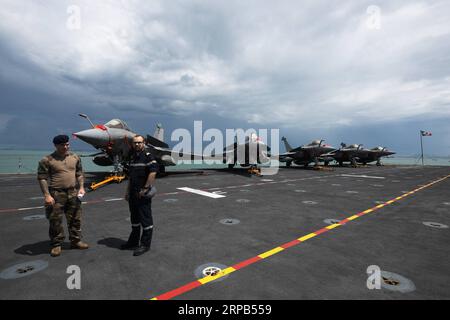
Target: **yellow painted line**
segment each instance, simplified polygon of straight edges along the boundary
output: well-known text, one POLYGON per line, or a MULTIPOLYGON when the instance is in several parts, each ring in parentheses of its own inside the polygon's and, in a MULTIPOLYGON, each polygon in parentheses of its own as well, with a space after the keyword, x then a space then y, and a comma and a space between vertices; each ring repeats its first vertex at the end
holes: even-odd
POLYGON ((373 209, 368 209, 362 212, 365 214, 369 213, 373 211, 373 209))
POLYGON ((225 269, 220 271, 217 275, 213 276, 208 276, 198 280, 201 284, 205 284, 209 282, 213 281, 222 277, 235 271, 237 270, 232 267, 229 267, 225 269))
POLYGON ((277 247, 273 249, 262 254, 261 254, 257 256, 263 259, 275 254, 285 249, 281 247, 277 247))
POLYGON ((385 204, 380 204, 375 207, 377 208, 381 208, 387 205, 385 204))
POLYGON ((354 215, 348 218, 346 219, 350 220, 353 220, 359 217, 358 215, 354 215))
POLYGON ((316 234, 315 233, 311 233, 307 235, 297 239, 300 241, 305 241, 316 236, 316 234))
POLYGON ((338 223, 337 224, 333 224, 326 227, 326 228, 330 230, 335 228, 341 225, 338 223))
POLYGON ((386 204, 390 204, 396 201, 394 200, 390 200, 386 202, 386 204))

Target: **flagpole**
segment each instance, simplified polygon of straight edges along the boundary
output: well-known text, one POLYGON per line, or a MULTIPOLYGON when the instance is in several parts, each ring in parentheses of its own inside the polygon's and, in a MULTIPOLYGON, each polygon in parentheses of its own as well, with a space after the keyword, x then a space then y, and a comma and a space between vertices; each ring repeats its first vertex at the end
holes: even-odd
POLYGON ((420 134, 421 150, 422 166, 424 166, 423 150, 422 135, 422 131, 419 132, 420 134))

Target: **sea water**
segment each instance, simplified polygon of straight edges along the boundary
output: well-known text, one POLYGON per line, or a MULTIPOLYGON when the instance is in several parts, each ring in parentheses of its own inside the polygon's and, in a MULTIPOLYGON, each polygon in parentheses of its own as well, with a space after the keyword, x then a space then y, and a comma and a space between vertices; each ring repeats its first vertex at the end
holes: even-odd
MULTIPOLYGON (((53 151, 14 150, 13 150, 0 150, 0 173, 6 174, 7 173, 36 173, 37 171, 38 163, 44 156, 52 153, 53 151)), ((382 158, 382 163, 389 165, 422 165, 421 159, 417 157, 399 156, 382 158)), ((176 166, 166 167, 166 171, 179 170, 184 170, 206 168, 226 168, 226 165, 222 164, 181 164, 176 166)), ((83 170, 87 172, 99 172, 112 171, 114 167, 104 167, 94 164, 91 157, 82 157, 83 170)), ((450 166, 450 157, 424 157, 424 165, 439 166, 450 166)), ((80 155, 87 155, 92 154, 92 152, 76 151, 72 151, 80 155)), ((280 164, 280 166, 284 166, 284 164, 280 164)))

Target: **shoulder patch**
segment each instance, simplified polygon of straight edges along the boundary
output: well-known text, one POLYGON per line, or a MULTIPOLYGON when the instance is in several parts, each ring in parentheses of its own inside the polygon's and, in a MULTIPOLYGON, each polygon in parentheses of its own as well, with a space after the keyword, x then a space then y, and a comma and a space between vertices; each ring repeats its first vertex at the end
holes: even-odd
POLYGON ((152 154, 150 152, 146 152, 147 157, 148 156, 152 154))

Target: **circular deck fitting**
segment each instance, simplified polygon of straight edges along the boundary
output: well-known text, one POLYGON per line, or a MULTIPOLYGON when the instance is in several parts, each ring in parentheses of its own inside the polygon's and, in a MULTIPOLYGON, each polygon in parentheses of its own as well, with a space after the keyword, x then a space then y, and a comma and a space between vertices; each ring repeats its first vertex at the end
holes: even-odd
POLYGON ((379 187, 384 187, 384 185, 378 184, 373 184, 370 186, 379 187))
POLYGON ((435 228, 443 229, 450 228, 447 225, 435 222, 423 222, 424 225, 435 228))
MULTIPOLYGON (((200 279, 209 276, 214 276, 218 274, 221 271, 227 268, 225 265, 217 263, 206 263, 196 268, 195 272, 194 273, 197 279, 200 279)), ((218 282, 223 280, 227 278, 229 276, 227 275, 222 277, 221 277, 211 282, 218 282)))
POLYGON ((444 205, 446 205, 450 206, 450 202, 443 202, 444 205))
POLYGON ((125 220, 129 222, 130 221, 131 221, 130 217, 126 218, 125 220))
POLYGON ((232 225, 239 224, 240 222, 240 220, 235 219, 231 219, 227 218, 229 219, 224 219, 220 220, 220 224, 221 223, 225 225, 232 225))
POLYGON ((294 192, 301 193, 305 193, 306 191, 307 190, 298 189, 296 190, 294 190, 294 192))
POLYGON ((247 199, 237 199, 236 202, 241 203, 248 203, 251 201, 247 199))
POLYGON ((41 260, 30 261, 12 266, 4 270, 0 274, 0 278, 5 279, 15 279, 25 277, 43 270, 48 267, 48 262, 41 260))
POLYGON ((324 221, 325 223, 330 225, 337 224, 341 221, 340 220, 334 219, 325 219, 324 221))
POLYGON ((29 221, 33 220, 37 220, 44 219, 47 217, 43 214, 39 214, 41 215, 32 215, 24 217, 23 220, 29 221))
POLYGON ((314 205, 318 203, 314 201, 313 201, 302 201, 303 204, 307 204, 314 205))
POLYGON ((414 291, 416 288, 413 282, 410 280, 398 274, 393 273, 385 271, 381 271, 381 278, 382 276, 381 286, 384 290, 385 289, 392 291, 395 291, 403 293, 414 291))
POLYGON ((346 191, 346 193, 353 194, 357 194, 360 192, 356 191, 346 191))
POLYGON ((165 201, 163 202, 169 203, 173 203, 178 201, 178 199, 166 199, 162 201, 165 201))

